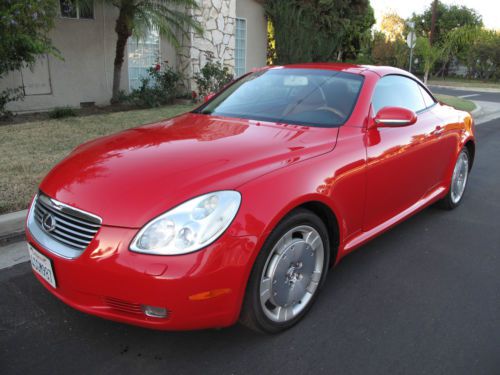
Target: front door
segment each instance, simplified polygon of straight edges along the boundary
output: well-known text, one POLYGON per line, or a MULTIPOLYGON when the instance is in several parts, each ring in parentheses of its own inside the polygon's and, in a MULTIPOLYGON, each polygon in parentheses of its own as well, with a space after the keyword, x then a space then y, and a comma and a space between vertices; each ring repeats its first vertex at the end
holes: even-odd
POLYGON ((426 105, 417 82, 407 77, 396 75, 389 75, 379 80, 375 89, 372 101, 373 114, 377 113, 380 109, 387 106, 407 108, 417 113, 417 123, 408 126, 378 127, 368 130, 367 137, 367 203, 364 226, 364 230, 367 231, 385 222, 412 206, 425 196, 438 183, 438 177, 436 172, 439 161, 435 159, 439 146, 439 138, 436 132, 437 119, 432 110, 432 104, 426 105))

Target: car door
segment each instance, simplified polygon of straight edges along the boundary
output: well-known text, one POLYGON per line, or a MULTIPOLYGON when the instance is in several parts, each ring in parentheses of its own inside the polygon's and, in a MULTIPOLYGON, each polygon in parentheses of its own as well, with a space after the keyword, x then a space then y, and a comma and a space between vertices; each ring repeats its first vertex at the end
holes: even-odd
POLYGON ((437 125, 439 120, 432 111, 432 102, 429 107, 425 102, 417 82, 406 76, 394 75, 389 75, 382 78, 377 82, 372 99, 372 111, 374 116, 382 107, 402 107, 414 111, 417 115, 417 122, 411 125, 401 126, 370 127, 367 131, 367 204, 365 214, 364 229, 369 230, 383 223, 409 208, 420 200, 436 186, 439 180, 437 164, 439 164, 439 150, 437 125))

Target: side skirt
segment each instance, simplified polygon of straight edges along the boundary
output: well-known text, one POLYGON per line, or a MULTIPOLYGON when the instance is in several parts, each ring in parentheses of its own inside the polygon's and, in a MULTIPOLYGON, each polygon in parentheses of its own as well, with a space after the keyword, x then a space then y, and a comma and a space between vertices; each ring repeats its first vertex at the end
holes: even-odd
POLYGON ((409 217, 423 209, 446 194, 446 188, 442 186, 432 191, 414 204, 390 219, 367 231, 363 232, 352 238, 346 243, 344 245, 342 251, 343 255, 352 251, 377 236, 383 233, 409 217))

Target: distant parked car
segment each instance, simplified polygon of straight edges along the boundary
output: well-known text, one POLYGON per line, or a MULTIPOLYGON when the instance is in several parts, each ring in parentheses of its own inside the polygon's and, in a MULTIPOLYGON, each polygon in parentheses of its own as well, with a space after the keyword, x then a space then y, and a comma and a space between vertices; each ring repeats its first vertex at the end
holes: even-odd
POLYGON ((457 207, 462 201, 475 152, 474 125, 470 114, 439 104, 425 86, 412 75, 395 68, 332 64, 306 64, 267 68, 243 76, 195 110, 181 116, 104 137, 79 146, 47 175, 32 203, 27 220, 27 236, 34 273, 50 292, 76 309, 105 318, 146 327, 169 330, 225 327, 240 321, 254 329, 267 332, 279 332, 297 323, 312 306, 331 266, 350 252, 435 201, 448 210, 457 207))

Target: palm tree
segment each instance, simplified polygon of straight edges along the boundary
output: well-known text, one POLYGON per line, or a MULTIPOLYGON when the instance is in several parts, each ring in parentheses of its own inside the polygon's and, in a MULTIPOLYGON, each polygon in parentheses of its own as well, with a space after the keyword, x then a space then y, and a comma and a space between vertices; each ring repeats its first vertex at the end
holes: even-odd
MULTIPOLYGON (((103 0, 118 8, 119 12, 118 18, 116 19, 115 30, 117 37, 115 52, 112 94, 111 103, 117 102, 119 97, 122 67, 124 60, 125 49, 128 39, 133 35, 137 37, 144 36, 150 30, 154 29, 158 30, 159 34, 172 44, 176 48, 180 48, 180 43, 178 38, 179 33, 186 34, 191 29, 198 33, 202 33, 202 28, 198 21, 191 16, 186 10, 187 8, 199 9, 196 0, 103 0)), ((93 0, 76 0, 81 7, 92 6, 93 0)))

